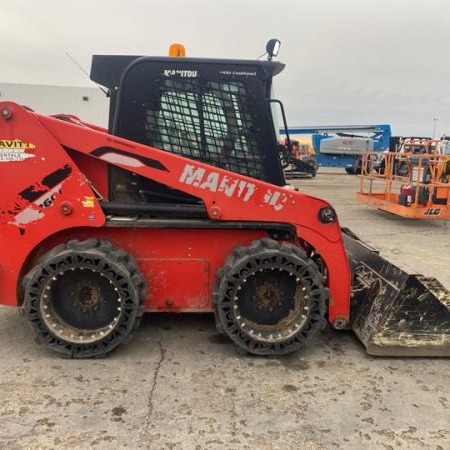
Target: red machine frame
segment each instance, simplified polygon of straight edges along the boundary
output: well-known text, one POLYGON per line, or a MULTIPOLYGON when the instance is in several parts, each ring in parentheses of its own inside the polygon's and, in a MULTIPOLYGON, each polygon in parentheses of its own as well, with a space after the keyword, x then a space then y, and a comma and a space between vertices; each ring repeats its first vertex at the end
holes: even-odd
POLYGON ((320 254, 326 267, 329 301, 328 320, 333 324, 336 320, 349 322, 351 278, 349 265, 338 220, 326 224, 320 220, 320 211, 331 206, 327 202, 287 188, 283 188, 110 135, 106 131, 82 122, 75 123, 37 114, 11 102, 0 103, 0 157, 9 164, 0 164, 0 174, 3 190, 0 205, 0 245, 3 257, 0 263, 0 303, 13 306, 21 303, 20 280, 39 257, 55 245, 73 238, 105 237, 136 256, 140 269, 147 278, 150 294, 145 305, 146 310, 173 311, 212 311, 212 288, 217 270, 237 245, 245 245, 267 234, 263 229, 252 229, 251 223, 274 223, 290 225, 295 231, 294 243, 320 254), (159 227, 156 220, 153 227, 137 228, 131 223, 110 225, 98 199, 108 197, 108 164, 112 164, 192 195, 203 200, 211 224, 218 222, 248 222, 249 228, 227 230, 214 228, 206 229, 176 225, 159 227))

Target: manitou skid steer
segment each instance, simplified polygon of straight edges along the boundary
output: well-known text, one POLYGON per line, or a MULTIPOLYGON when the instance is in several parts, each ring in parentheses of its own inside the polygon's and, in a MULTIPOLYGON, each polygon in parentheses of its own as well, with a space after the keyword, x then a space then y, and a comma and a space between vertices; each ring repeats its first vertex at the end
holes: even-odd
POLYGON ((109 89, 111 98, 109 129, 103 129, 68 115, 44 116, 11 102, 0 103, 0 303, 20 307, 41 343, 72 358, 96 357, 108 353, 128 338, 144 312, 214 312, 217 328, 248 353, 279 356, 306 345, 327 322, 336 329, 353 329, 372 354, 450 356, 450 293, 434 279, 407 274, 386 261, 347 230, 341 230, 334 209, 326 202, 286 187, 280 160, 270 100, 272 78, 285 67, 276 61, 259 61, 123 56, 94 56, 90 78, 109 89))

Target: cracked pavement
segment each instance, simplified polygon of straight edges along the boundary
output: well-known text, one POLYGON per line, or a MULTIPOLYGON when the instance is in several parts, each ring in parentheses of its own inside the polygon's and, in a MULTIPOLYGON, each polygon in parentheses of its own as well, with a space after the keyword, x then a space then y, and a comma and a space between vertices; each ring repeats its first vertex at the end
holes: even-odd
MULTIPOLYGON (((0 306, 0 449, 92 448, 97 449, 125 448, 136 449, 326 449, 333 448, 398 449, 450 449, 450 398, 448 383, 450 359, 380 358, 367 356, 355 335, 326 329, 306 351, 280 358, 265 358, 242 355, 231 342, 217 334, 212 315, 146 315, 131 341, 105 359, 79 361, 67 360, 37 345, 33 340, 32 333, 16 310, 0 306)), ((315 179, 298 181, 304 191, 331 200, 340 215, 341 223, 381 250, 384 256, 408 270, 434 275, 450 289, 448 222, 415 223, 372 210, 353 201, 358 180, 334 170, 322 170, 315 179)))

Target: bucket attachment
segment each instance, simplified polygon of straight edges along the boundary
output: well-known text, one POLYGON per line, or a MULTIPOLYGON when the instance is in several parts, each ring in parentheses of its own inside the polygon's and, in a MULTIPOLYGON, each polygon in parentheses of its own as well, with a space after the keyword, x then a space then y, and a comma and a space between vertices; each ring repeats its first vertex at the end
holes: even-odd
POLYGON ((352 273, 353 284, 352 288, 351 317, 350 327, 364 344, 368 353, 372 355, 389 356, 427 356, 450 357, 450 292, 435 279, 419 275, 411 275, 379 256, 378 251, 364 243, 348 229, 343 229, 343 236, 352 273))

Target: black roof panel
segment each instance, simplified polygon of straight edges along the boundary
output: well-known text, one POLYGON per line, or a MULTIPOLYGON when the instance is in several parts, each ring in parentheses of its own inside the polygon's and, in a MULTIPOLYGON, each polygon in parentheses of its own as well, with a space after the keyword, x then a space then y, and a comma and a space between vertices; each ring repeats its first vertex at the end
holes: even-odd
POLYGON ((206 64, 227 65, 231 67, 241 66, 254 66, 260 69, 260 73, 264 78, 269 79, 281 72, 285 68, 284 64, 274 61, 246 60, 221 59, 199 58, 159 57, 147 57, 132 55, 94 55, 92 61, 90 79, 110 89, 119 85, 122 75, 127 67, 137 60, 159 63, 175 64, 188 64, 192 65, 199 64, 206 64))

